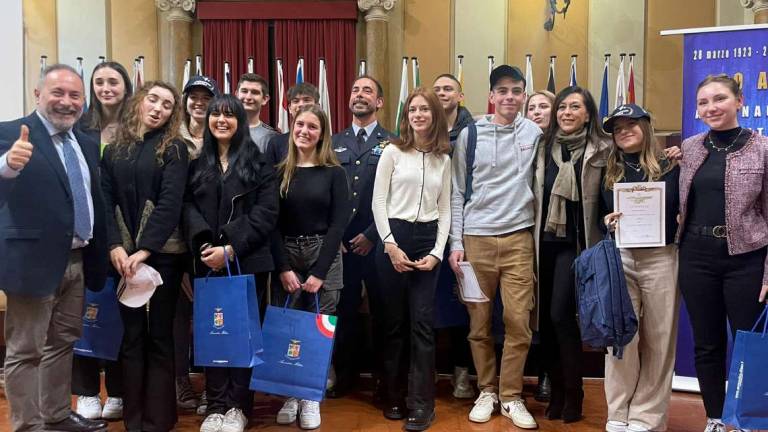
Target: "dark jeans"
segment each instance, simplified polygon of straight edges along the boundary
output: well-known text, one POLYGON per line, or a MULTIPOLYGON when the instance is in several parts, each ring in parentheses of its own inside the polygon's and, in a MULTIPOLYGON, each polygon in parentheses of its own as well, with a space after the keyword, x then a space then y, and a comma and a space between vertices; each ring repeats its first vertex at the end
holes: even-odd
POLYGON ((334 365, 337 376, 337 383, 342 387, 351 383, 358 375, 360 371, 361 358, 360 354, 364 346, 372 346, 374 355, 373 362, 374 373, 380 372, 381 368, 380 360, 383 356, 383 348, 381 296, 375 262, 375 248, 366 256, 362 256, 349 252, 343 255, 343 275, 344 287, 341 294, 337 310, 338 322, 336 330, 334 353, 334 365), (362 324, 359 310, 362 300, 363 283, 365 284, 373 331, 373 339, 370 344, 362 324))
MULTIPOLYGON (((402 385, 407 375, 407 406, 411 409, 425 409, 430 410, 434 408, 435 386, 434 380, 435 366, 435 350, 433 320, 434 298, 440 266, 439 262, 432 270, 427 272, 415 270, 408 272, 398 273, 392 265, 389 256, 385 254, 383 244, 378 244, 376 252, 376 262, 382 288, 385 339, 384 378, 387 397, 390 403, 399 403, 403 397, 402 385), (407 371, 405 367, 410 356, 410 365, 407 371)), ((390 229, 399 246, 412 261, 426 256, 435 245, 437 233, 437 222, 413 223, 401 220, 389 219, 390 229)))
POLYGON ((160 273, 163 283, 156 290, 145 307, 131 308, 121 305, 121 314, 125 329, 121 352, 124 380, 127 384, 124 390, 124 407, 123 416, 126 429, 130 431, 164 432, 172 429, 177 421, 176 404, 173 328, 175 310, 183 269, 180 257, 168 254, 159 254, 149 258, 147 263, 160 273))
MULTIPOLYGON (((285 245, 291 268, 302 283, 309 277, 309 271, 317 259, 323 243, 322 236, 316 236, 319 238, 306 240, 296 243, 285 240, 285 245)), ((322 286, 317 293, 319 300, 319 309, 322 314, 335 315, 343 283, 343 267, 340 246, 339 250, 327 273, 322 286)), ((290 308, 315 312, 315 294, 299 290, 290 294, 283 289, 277 270, 272 279, 272 304, 281 307, 285 304, 287 297, 291 297, 289 304, 290 308)))
MULTIPOLYGON (((207 414, 217 413, 224 414, 231 408, 240 408, 248 418, 250 416, 253 405, 253 393, 249 388, 252 368, 205 367, 205 373, 206 383, 205 387, 208 403, 207 414)), ((257 297, 260 301, 267 285, 268 273, 258 273, 254 275, 257 289, 257 297)))
POLYGON ((582 391, 583 384, 582 375, 582 355, 580 331, 576 315, 575 284, 574 274, 571 267, 576 257, 575 245, 564 242, 541 242, 539 254, 540 339, 542 358, 551 381, 553 401, 562 401, 566 393, 574 394, 582 391))
POLYGON ((738 255, 729 256, 726 240, 686 234, 680 243, 678 280, 693 330, 695 365, 707 416, 711 418, 721 418, 725 395, 727 340, 727 320, 734 335, 737 330, 750 330, 764 307, 757 301, 761 289, 766 255, 766 248, 738 255))
POLYGON ((74 355, 73 359, 71 393, 80 396, 98 396, 100 392, 100 371, 103 367, 105 374, 105 385, 108 397, 123 398, 123 393, 122 366, 119 358, 115 361, 106 360, 83 356, 78 355, 74 355))

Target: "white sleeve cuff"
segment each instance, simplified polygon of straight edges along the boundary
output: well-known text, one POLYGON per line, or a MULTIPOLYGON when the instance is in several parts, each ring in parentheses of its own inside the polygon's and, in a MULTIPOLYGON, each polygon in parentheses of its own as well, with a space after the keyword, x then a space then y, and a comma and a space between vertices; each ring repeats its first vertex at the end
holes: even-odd
POLYGON ((0 177, 7 179, 12 179, 17 177, 21 172, 14 170, 8 166, 7 161, 7 153, 0 156, 0 177))

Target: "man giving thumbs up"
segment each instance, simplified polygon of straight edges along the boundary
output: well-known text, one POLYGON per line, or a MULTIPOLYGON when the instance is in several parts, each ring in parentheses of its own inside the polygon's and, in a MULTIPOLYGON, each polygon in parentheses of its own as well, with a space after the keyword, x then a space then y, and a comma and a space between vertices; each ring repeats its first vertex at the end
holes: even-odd
POLYGON ((37 109, 27 117, 0 124, 0 287, 8 296, 6 322, 7 352, 5 361, 6 395, 9 402, 12 430, 49 430, 89 432, 106 430, 106 422, 87 420, 70 410, 70 396, 73 344, 81 335, 84 287, 97 291, 103 287, 107 265, 105 213, 98 174, 99 145, 74 126, 82 114, 84 100, 84 85, 78 73, 67 65, 54 65, 45 69, 35 91, 37 109))

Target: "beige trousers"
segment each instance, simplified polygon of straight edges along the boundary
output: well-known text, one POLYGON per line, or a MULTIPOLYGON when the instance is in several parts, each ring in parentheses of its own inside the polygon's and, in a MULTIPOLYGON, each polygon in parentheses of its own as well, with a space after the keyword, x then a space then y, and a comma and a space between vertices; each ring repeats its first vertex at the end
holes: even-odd
POLYGON ((667 424, 667 411, 670 399, 675 356, 679 303, 679 296, 677 288, 678 258, 677 246, 673 244, 662 247, 654 248, 620 249, 629 293, 639 322, 638 331, 632 341, 626 346, 622 360, 616 359, 609 350, 605 363, 605 390, 608 409, 608 419, 638 425, 654 431, 665 431, 667 424))
POLYGON ((82 255, 80 251, 72 251, 62 280, 55 293, 45 297, 32 297, 9 294, 5 325, 5 334, 7 343, 5 365, 6 394, 10 407, 11 426, 14 432, 43 430, 44 422, 59 422, 70 414, 71 378, 74 342, 80 337, 82 330, 84 287, 82 255))
POLYGON ((478 378, 478 386, 481 391, 498 393, 502 402, 521 399, 523 384, 523 370, 531 341, 530 314, 534 304, 534 243, 530 230, 522 230, 507 235, 491 236, 464 236, 465 259, 471 263, 483 292, 492 301, 483 303, 466 303, 470 319, 470 330, 468 338, 478 378), (493 336, 491 331, 493 308, 497 287, 500 287, 504 313, 505 336, 498 385, 496 383, 497 370, 493 336))

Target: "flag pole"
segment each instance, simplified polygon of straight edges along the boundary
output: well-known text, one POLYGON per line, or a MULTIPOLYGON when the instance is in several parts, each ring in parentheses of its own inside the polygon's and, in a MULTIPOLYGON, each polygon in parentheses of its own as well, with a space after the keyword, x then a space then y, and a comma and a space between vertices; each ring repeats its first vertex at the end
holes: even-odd
MULTIPOLYGON (((493 55, 489 55, 488 58, 488 72, 489 82, 490 80, 490 76, 494 68, 495 64, 495 58, 493 55)), ((494 114, 495 112, 495 107, 489 100, 487 104, 487 110, 486 110, 488 114, 494 114)), ((490 87, 488 91, 492 90, 490 87)))
POLYGON ((526 57, 526 70, 525 74, 526 84, 525 90, 528 97, 535 92, 533 81, 532 62, 532 54, 528 53, 525 57, 526 57))
POLYGON ((224 61, 224 86, 223 90, 224 94, 229 94, 231 93, 230 84, 230 62, 228 61, 224 61))

